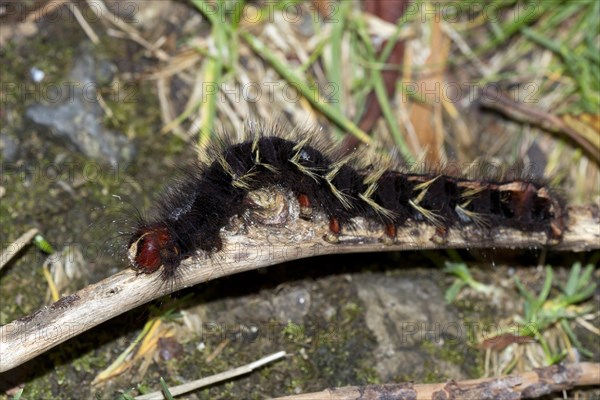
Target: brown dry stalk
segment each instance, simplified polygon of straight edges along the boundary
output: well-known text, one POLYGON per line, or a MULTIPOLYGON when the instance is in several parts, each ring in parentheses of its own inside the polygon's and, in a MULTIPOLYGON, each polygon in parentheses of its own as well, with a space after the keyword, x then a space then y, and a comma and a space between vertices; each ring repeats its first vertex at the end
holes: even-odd
POLYGON ((498 111, 508 117, 517 121, 527 123, 541 128, 549 132, 566 136, 579 146, 596 164, 600 165, 600 153, 593 143, 589 142, 586 138, 570 126, 562 119, 557 116, 543 110, 532 107, 520 102, 516 102, 503 95, 495 96, 482 96, 480 100, 484 106, 498 111))
MULTIPOLYGON (((95 284, 89 286, 33 313, 0 327, 0 373, 16 367, 65 341, 118 315, 172 292, 217 278, 297 259, 327 254, 457 248, 534 248, 541 249, 546 248, 547 236, 543 233, 526 233, 514 230, 494 228, 491 232, 483 232, 474 227, 462 229, 450 229, 446 242, 433 241, 435 227, 419 224, 409 225, 398 230, 396 243, 390 244, 380 241, 383 235, 381 228, 374 227, 361 219, 356 219, 355 229, 350 232, 342 232, 338 244, 325 239, 330 233, 324 216, 316 214, 311 222, 293 216, 298 214, 296 203, 289 193, 286 197, 290 204, 289 216, 283 225, 262 225, 256 222, 258 217, 251 214, 248 218, 256 220, 253 224, 245 224, 238 218, 222 233, 225 245, 222 250, 211 258, 197 257, 185 260, 182 264, 182 274, 176 281, 165 284, 157 273, 148 275, 138 275, 128 268, 95 284)), ((560 243, 552 247, 553 250, 584 251, 600 248, 600 219, 598 206, 570 208, 564 237, 560 243)))
POLYGON ((466 399, 490 400, 495 399, 528 399, 537 398, 555 392, 582 386, 598 385, 600 381, 600 363, 580 363, 578 364, 555 365, 501 378, 490 378, 433 384, 416 384, 410 383, 345 387, 328 389, 320 392, 302 394, 278 398, 274 400, 352 400, 357 399, 372 400, 395 399, 429 400, 466 399))
POLYGON ((30 243, 39 232, 38 228, 33 228, 28 231, 22 235, 5 249, 4 249, 0 255, 0 270, 5 266, 26 246, 30 243))

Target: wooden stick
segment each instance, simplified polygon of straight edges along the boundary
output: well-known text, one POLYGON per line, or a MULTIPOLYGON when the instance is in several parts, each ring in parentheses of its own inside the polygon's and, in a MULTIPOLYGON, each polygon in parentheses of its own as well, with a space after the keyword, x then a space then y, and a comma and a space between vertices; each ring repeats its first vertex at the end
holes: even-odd
POLYGON ((38 228, 33 228, 28 231, 22 235, 12 243, 5 249, 4 249, 0 255, 0 270, 9 263, 11 259, 15 257, 26 245, 28 245, 39 232, 38 228))
MULTIPOLYGON (((103 322, 152 300, 178 290, 221 277, 297 259, 327 254, 455 248, 539 248, 546 248, 547 236, 543 233, 526 233, 510 229, 493 228, 491 232, 483 232, 474 227, 459 230, 451 229, 444 244, 430 239, 435 235, 435 227, 420 224, 411 225, 398 229, 396 243, 386 244, 379 239, 385 235, 361 219, 357 219, 351 232, 342 232, 338 243, 323 239, 330 235, 327 222, 322 215, 315 215, 312 222, 298 218, 298 212, 290 206, 290 215, 284 225, 262 225, 258 223, 246 224, 236 218, 228 229, 221 230, 225 245, 222 250, 210 258, 198 256, 182 262, 180 278, 167 284, 161 280, 158 273, 147 275, 137 275, 132 269, 126 269, 102 281, 87 287, 31 314, 0 327, 0 373, 14 368, 65 341, 103 322)), ((554 250, 587 251, 600 248, 600 219, 597 205, 570 209, 563 241, 550 248, 554 250)))
POLYGON ((410 383, 344 387, 329 389, 319 392, 281 397, 273 400, 343 400, 366 399, 375 400, 392 399, 408 399, 421 400, 444 399, 476 399, 480 400, 505 399, 526 399, 537 398, 554 392, 571 389, 575 387, 584 386, 598 385, 600 381, 600 363, 580 363, 576 364, 557 365, 536 369, 532 371, 500 378, 490 378, 433 384, 416 384, 410 383))

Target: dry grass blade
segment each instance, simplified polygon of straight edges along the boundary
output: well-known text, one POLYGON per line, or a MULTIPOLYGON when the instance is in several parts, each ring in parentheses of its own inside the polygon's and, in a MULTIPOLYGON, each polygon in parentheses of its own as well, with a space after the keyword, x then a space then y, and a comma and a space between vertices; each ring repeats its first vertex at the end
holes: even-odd
MULTIPOLYGON (((200 388, 231 379, 235 377, 249 373, 258 368, 282 358, 286 356, 285 351, 280 351, 245 365, 217 374, 184 384, 170 388, 169 389, 169 393, 173 396, 177 396, 200 388)), ((162 392, 153 392, 151 393, 135 397, 136 400, 142 400, 163 399, 163 395, 162 392)))

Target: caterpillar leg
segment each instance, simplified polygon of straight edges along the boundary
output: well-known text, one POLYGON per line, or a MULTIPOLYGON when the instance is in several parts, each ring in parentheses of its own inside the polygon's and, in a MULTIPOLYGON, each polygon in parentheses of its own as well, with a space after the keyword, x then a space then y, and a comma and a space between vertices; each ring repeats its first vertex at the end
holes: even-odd
POLYGON ((329 224, 329 228, 332 233, 338 236, 341 230, 341 227, 338 219, 334 217, 331 217, 330 220, 329 224))
POLYGON ((207 234, 199 236, 198 241, 198 247, 202 250, 206 252, 213 252, 220 251, 223 246, 223 241, 218 230, 207 234))
POLYGON ((446 243, 448 235, 449 230, 448 227, 444 226, 437 226, 434 235, 429 239, 433 242, 440 245, 446 243))
POLYGON ((299 194, 297 197, 299 203, 300 209, 300 217, 306 220, 310 220, 312 217, 313 212, 311 204, 309 197, 305 194, 299 194))
POLYGON ((339 243, 339 235, 341 231, 341 225, 338 219, 334 216, 330 217, 329 226, 329 233, 325 235, 323 239, 331 243, 339 243))
POLYGON ((395 224, 391 223, 385 225, 384 230, 384 234, 381 238, 380 240, 383 244, 390 245, 395 243, 396 241, 397 229, 395 224))

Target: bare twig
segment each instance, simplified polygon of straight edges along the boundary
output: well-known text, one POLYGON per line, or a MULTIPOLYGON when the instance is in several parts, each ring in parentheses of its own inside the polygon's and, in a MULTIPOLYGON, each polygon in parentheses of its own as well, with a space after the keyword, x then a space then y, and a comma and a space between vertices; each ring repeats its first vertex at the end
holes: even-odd
MULTIPOLYGON (((163 61, 167 61, 171 58, 166 52, 144 39, 140 32, 117 16, 112 13, 102 0, 96 0, 92 3, 88 0, 87 0, 90 10, 94 13, 97 18, 103 18, 118 28, 126 34, 126 37, 136 42, 148 50, 157 58, 163 61)), ((117 32, 114 36, 121 36, 117 32)))
MULTIPOLYGON (((280 351, 245 365, 217 374, 184 384, 169 388, 169 393, 174 396, 177 396, 216 383, 231 379, 235 377, 249 373, 258 368, 286 356, 285 351, 280 351)), ((134 398, 137 400, 162 400, 164 397, 162 392, 153 392, 134 398)))
POLYGON ((490 378, 434 384, 415 384, 411 383, 345 387, 329 389, 319 392, 282 397, 274 400, 341 400, 360 399, 380 400, 393 398, 400 399, 430 400, 435 399, 476 399, 480 400, 505 399, 526 399, 537 398, 558 391, 566 390, 582 386, 598 385, 600 381, 600 363, 580 363, 578 364, 556 365, 502 378, 490 378))
POLYGON ((585 137, 571 127, 560 118, 541 109, 534 108, 522 103, 514 101, 503 95, 496 95, 494 96, 482 96, 481 101, 484 106, 498 111, 508 117, 517 121, 530 124, 541 128, 549 132, 566 136, 583 149, 587 156, 591 158, 595 163, 600 165, 600 153, 593 143, 587 141, 585 137))
MULTIPOLYGON (((412 224, 398 230, 397 241, 390 245, 379 239, 384 234, 361 219, 357 219, 351 232, 343 232, 337 243, 325 239, 329 234, 328 225, 323 216, 318 214, 310 222, 297 217, 297 202, 292 201, 289 193, 290 210, 288 219, 283 226, 266 226, 258 223, 248 224, 244 230, 236 228, 245 224, 236 219, 228 229, 222 231, 225 245, 221 251, 211 258, 196 257, 183 261, 181 277, 171 285, 163 283, 158 274, 138 275, 131 269, 127 269, 95 284, 89 286, 27 316, 0 327, 0 372, 9 370, 25 362, 67 340, 107 320, 168 293, 221 277, 297 259, 327 254, 455 248, 546 248, 547 238, 545 233, 526 233, 509 229, 495 228, 490 232, 482 232, 474 227, 458 230, 450 229, 445 243, 431 240, 435 233, 435 227, 419 224, 412 224)), ((556 250, 585 251, 600 248, 600 217, 597 205, 570 209, 565 233, 561 242, 551 248, 556 250)))
POLYGON ((0 270, 6 265, 8 264, 10 260, 20 252, 26 245, 30 243, 33 239, 39 232, 37 228, 33 228, 28 231, 22 235, 5 249, 4 249, 0 255, 0 270))

